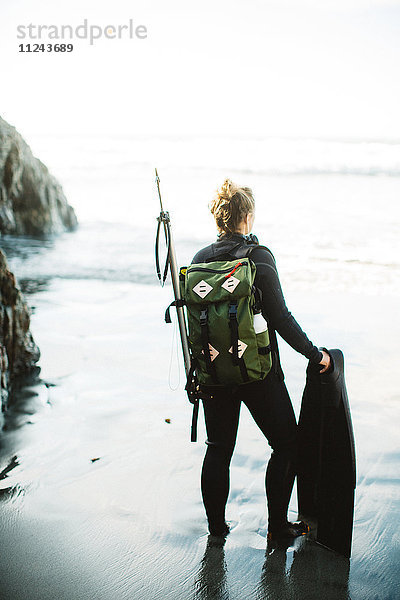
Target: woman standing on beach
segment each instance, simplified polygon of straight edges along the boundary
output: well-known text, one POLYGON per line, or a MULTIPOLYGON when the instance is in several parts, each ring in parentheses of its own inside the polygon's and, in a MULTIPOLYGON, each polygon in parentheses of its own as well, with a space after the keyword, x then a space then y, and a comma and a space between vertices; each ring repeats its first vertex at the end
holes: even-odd
POLYGON ((262 314, 268 323, 272 357, 272 368, 265 379, 237 386, 221 387, 209 398, 203 399, 207 436, 207 449, 203 465, 201 481, 203 500, 208 520, 210 534, 223 537, 230 531, 225 519, 225 508, 229 492, 229 468, 236 440, 241 402, 244 402, 273 450, 266 472, 266 490, 268 505, 268 540, 301 535, 308 530, 304 523, 289 523, 286 517, 296 471, 296 423, 293 408, 289 397, 280 363, 276 334, 276 330, 285 341, 311 361, 322 365, 322 373, 330 367, 330 356, 313 345, 287 308, 282 292, 274 258, 270 251, 259 245, 256 236, 248 236, 253 227, 255 212, 255 202, 250 188, 237 186, 227 178, 211 203, 210 209, 215 219, 218 231, 217 241, 199 251, 193 259, 192 263, 208 262, 218 260, 231 260, 240 255, 236 252, 243 246, 243 251, 256 265, 255 285, 262 293, 262 314), (230 254, 234 248, 236 253, 234 257, 230 254), (254 247, 249 252, 249 245, 254 247))

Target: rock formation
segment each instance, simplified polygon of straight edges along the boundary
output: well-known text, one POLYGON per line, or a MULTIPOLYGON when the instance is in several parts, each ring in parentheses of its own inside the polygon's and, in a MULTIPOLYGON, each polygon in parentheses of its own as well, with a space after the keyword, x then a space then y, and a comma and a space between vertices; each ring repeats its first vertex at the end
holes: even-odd
POLYGON ((61 186, 42 162, 33 156, 29 147, 17 131, 0 117, 0 232, 18 235, 37 235, 60 232, 66 229, 73 229, 78 223, 73 209, 67 202, 61 186))
MULTIPOLYGON (((75 212, 66 200, 61 186, 42 162, 33 156, 29 147, 17 131, 0 117, 0 243, 2 234, 41 236, 75 228, 77 224, 75 212)), ((40 370, 36 365, 41 354, 33 339, 30 329, 30 311, 17 284, 15 276, 9 271, 4 253, 0 249, 0 403, 2 413, 6 410, 13 397, 12 393, 22 379, 29 375, 36 376, 40 370)), ((3 421, 0 413, 0 428, 3 421)))
POLYGON ((30 312, 19 288, 14 275, 9 271, 6 258, 0 249, 0 370, 1 374, 0 381, 1 407, 3 412, 7 407, 9 392, 13 384, 19 377, 31 374, 39 369, 35 366, 40 356, 40 352, 34 341, 29 329, 30 321, 30 312))

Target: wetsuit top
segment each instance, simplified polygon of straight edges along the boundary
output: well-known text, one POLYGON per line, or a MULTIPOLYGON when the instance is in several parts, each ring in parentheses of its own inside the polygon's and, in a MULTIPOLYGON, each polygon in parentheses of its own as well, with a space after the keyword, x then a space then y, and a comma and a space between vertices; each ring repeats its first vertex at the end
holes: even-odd
POLYGON ((200 250, 194 257, 192 263, 209 262, 215 260, 227 260, 232 259, 229 255, 230 250, 240 248, 242 243, 245 251, 249 244, 255 247, 247 254, 256 265, 255 285, 262 293, 262 313, 269 325, 272 349, 277 360, 278 371, 283 375, 280 365, 278 348, 275 333, 275 329, 290 346, 313 362, 318 363, 322 360, 322 354, 314 344, 310 341, 286 306, 277 271, 275 260, 271 252, 263 246, 257 246, 258 241, 255 236, 247 237, 238 233, 220 235, 216 242, 200 250))

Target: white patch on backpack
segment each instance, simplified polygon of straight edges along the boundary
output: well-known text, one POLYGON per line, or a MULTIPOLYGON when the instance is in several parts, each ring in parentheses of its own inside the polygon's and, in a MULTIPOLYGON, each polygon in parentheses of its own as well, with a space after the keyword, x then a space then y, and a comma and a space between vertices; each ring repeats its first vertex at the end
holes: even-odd
MULTIPOLYGON (((240 340, 238 340, 238 357, 241 358, 243 354, 248 346, 248 345, 243 342, 240 340)), ((230 347, 229 352, 233 354, 233 348, 231 345, 231 349, 230 347)))
POLYGON ((193 291, 202 298, 203 298, 209 294, 209 292, 214 288, 202 279, 193 289, 193 291))
POLYGON ((233 276, 230 276, 221 286, 229 292, 232 293, 240 282, 240 280, 233 276))
MULTIPOLYGON (((215 360, 215 359, 219 354, 219 352, 210 344, 208 344, 209 348, 211 361, 215 360)), ((204 354, 204 350, 202 350, 202 354, 204 354)))

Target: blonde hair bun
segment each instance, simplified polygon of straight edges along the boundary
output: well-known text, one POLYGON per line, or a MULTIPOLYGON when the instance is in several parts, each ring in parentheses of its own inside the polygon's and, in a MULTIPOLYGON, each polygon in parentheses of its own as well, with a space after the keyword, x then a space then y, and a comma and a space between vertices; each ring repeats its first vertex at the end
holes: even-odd
POLYGON ((230 179, 225 179, 225 180, 221 187, 217 191, 215 195, 221 199, 230 200, 235 194, 238 190, 239 189, 237 185, 233 183, 230 179))
POLYGON ((235 233, 238 229, 239 225, 248 214, 254 212, 255 204, 251 188, 245 187, 240 187, 229 179, 227 177, 220 188, 218 188, 214 197, 209 206, 211 212, 215 219, 217 227, 220 233, 235 233))

